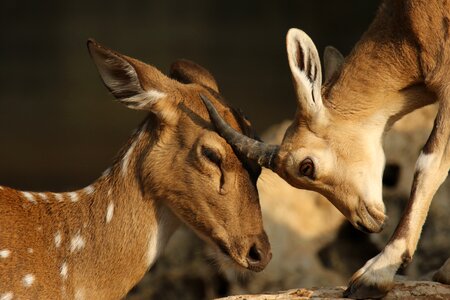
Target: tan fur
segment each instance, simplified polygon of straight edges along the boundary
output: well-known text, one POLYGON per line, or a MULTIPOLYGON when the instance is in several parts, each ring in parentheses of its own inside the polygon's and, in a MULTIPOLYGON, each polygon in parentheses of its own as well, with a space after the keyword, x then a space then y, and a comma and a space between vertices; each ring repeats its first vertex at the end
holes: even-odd
MULTIPOLYGON (((290 30, 287 39, 288 54, 299 104, 295 120, 286 132, 277 160, 277 173, 293 186, 317 191, 324 195, 356 226, 374 232, 381 231, 384 218, 384 207, 381 194, 384 157, 381 142, 383 134, 396 121, 409 112, 437 101, 440 106, 433 131, 419 158, 409 204, 388 246, 393 245, 404 245, 404 250, 385 251, 366 264, 353 278, 346 295, 357 298, 378 297, 388 289, 399 266, 408 263, 414 252, 434 193, 447 176, 450 165, 450 76, 450 46, 449 31, 450 5, 449 1, 407 0, 387 0, 382 3, 377 15, 370 27, 341 66, 331 56, 331 67, 338 69, 327 72, 328 81, 321 87, 321 96, 317 96, 315 76, 293 53, 314 53, 315 49, 308 36, 299 30, 290 30), (312 180, 299 174, 299 168, 304 158, 311 158, 315 163, 316 177, 312 180), (304 75, 313 83, 304 84, 304 75), (406 243, 397 243, 404 239, 406 243), (364 205, 368 210, 363 212, 364 205)), ((320 66, 320 62, 311 55, 306 65, 320 66)))
POLYGON ((91 41, 89 48, 103 78, 107 86, 119 100, 129 105, 151 112, 124 148, 112 167, 88 188, 65 194, 23 192, 5 187, 0 188, 0 251, 8 249, 7 257, 0 256, 0 297, 12 293, 14 299, 118 299, 123 297, 140 279, 153 263, 180 222, 185 223, 205 240, 231 258, 238 266, 256 271, 262 270, 271 258, 270 247, 263 226, 256 184, 260 169, 238 158, 230 146, 213 131, 207 112, 199 97, 199 93, 205 94, 216 103, 223 117, 237 129, 251 136, 251 131, 245 120, 221 100, 214 78, 203 68, 189 61, 177 61, 171 71, 172 79, 164 75, 155 68, 107 49, 91 41), (220 154, 221 163, 218 167, 201 152, 205 146, 220 154), (147 90, 159 90, 148 97, 132 103, 127 99, 147 90), (260 260, 251 264, 247 261, 252 247, 259 252, 260 260), (28 286, 23 281, 26 274, 31 274, 35 280, 28 286), (182 75, 186 80, 177 81, 182 75), (139 76, 134 79, 133 71, 139 76), (135 70, 130 71, 128 64, 135 70))

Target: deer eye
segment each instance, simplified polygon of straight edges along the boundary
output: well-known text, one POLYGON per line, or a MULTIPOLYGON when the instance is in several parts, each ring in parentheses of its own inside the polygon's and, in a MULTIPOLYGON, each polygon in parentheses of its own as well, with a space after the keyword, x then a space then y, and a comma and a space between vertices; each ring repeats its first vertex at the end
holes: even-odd
POLYGON ((221 158, 219 154, 210 148, 203 146, 202 149, 202 155, 204 156, 213 163, 219 166, 220 166, 221 162, 221 158))
POLYGON ((299 170, 300 175, 303 176, 307 177, 311 179, 314 179, 315 175, 315 168, 312 159, 308 158, 307 158, 303 160, 300 165, 299 170))

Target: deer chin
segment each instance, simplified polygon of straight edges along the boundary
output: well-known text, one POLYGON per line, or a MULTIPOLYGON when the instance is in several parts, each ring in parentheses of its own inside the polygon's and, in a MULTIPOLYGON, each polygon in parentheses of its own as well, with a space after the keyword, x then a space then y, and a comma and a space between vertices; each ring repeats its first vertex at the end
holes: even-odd
POLYGON ((263 270, 263 268, 256 270, 243 259, 236 258, 227 253, 226 253, 216 246, 208 248, 207 254, 209 258, 213 263, 222 273, 229 274, 231 273, 240 278, 247 278, 253 276, 254 272, 258 272, 263 270))
POLYGON ((248 273, 257 272, 263 271, 270 260, 272 255, 271 251, 262 263, 262 261, 257 263, 249 261, 248 254, 241 255, 229 247, 228 247, 226 243, 220 240, 215 242, 208 240, 208 244, 212 246, 208 252, 208 256, 218 265, 220 269, 224 271, 228 270, 232 270, 236 272, 241 275, 244 275, 248 273))
POLYGON ((379 233, 384 229, 387 218, 385 214, 381 211, 373 207, 367 205, 362 202, 357 212, 357 216, 352 222, 353 226, 362 232, 369 233, 379 233))

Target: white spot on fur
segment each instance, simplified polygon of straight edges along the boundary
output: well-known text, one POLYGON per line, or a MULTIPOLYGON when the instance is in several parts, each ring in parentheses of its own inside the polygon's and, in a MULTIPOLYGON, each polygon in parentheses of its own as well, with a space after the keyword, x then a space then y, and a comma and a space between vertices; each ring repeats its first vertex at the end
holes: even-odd
POLYGON ((22 282, 25 287, 29 287, 34 283, 35 279, 34 275, 32 274, 27 274, 23 277, 22 282))
POLYGON ((64 198, 63 194, 59 193, 55 193, 57 194, 54 194, 56 200, 60 202, 61 202, 65 199, 64 198))
POLYGON ((34 252, 33 248, 28 248, 27 251, 28 253, 32 254, 34 252))
POLYGON ((437 157, 436 154, 430 153, 431 154, 426 154, 422 152, 421 153, 418 159, 417 160, 416 165, 415 167, 416 171, 423 171, 430 168, 434 162, 434 161, 437 157))
POLYGON ((42 226, 37 226, 36 229, 38 231, 42 231, 42 226))
POLYGON ((10 255, 11 251, 7 249, 2 249, 4 250, 0 250, 0 258, 8 258, 10 255))
POLYGON ((0 190, 3 190, 4 189, 1 185, 0 188, 0 190))
POLYGON ((113 202, 110 202, 108 205, 106 213, 106 223, 109 223, 112 219, 114 211, 114 206, 113 202))
POLYGON ((110 188, 108 191, 108 197, 110 197, 112 193, 112 189, 110 188))
POLYGON ((72 253, 79 250, 83 249, 85 245, 85 241, 83 237, 79 234, 81 233, 77 233, 71 240, 70 247, 70 252, 72 253))
POLYGON ((7 293, 0 294, 0 300, 12 300, 13 298, 13 293, 11 292, 5 292, 7 293))
POLYGON ((49 200, 48 199, 48 196, 44 193, 38 193, 38 197, 45 201, 49 200))
POLYGON ((62 240, 62 236, 60 231, 57 231, 57 232, 54 237, 54 239, 55 247, 58 248, 60 247, 62 240))
POLYGON ((83 288, 78 288, 77 290, 76 288, 75 295, 75 300, 84 300, 85 298, 85 292, 83 288))
POLYGON ((79 200, 79 196, 77 192, 72 192, 68 193, 68 195, 70 199, 70 201, 75 202, 77 202, 79 200))
POLYGON ((60 275, 64 281, 65 280, 67 279, 68 271, 68 267, 66 262, 64 262, 61 266, 60 273, 60 275))
POLYGON ((91 195, 95 190, 96 189, 92 186, 90 185, 86 187, 82 190, 88 195, 91 195))
POLYGON ((22 194, 26 199, 34 204, 36 204, 37 203, 35 198, 33 194, 29 192, 22 192, 22 194))
POLYGON ((131 156, 134 150, 135 146, 135 142, 133 142, 133 143, 128 150, 125 155, 122 162, 122 174, 125 175, 127 174, 127 170, 130 162, 131 156))

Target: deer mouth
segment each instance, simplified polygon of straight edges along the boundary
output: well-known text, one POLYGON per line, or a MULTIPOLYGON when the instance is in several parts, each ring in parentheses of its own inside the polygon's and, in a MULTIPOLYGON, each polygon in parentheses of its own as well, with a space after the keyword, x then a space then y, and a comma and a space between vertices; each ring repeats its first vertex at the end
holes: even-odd
POLYGON ((358 220, 355 221, 354 226, 359 230, 366 233, 377 233, 381 232, 384 228, 386 223, 387 218, 383 211, 377 209, 371 206, 361 203, 361 204, 358 210, 358 220))

